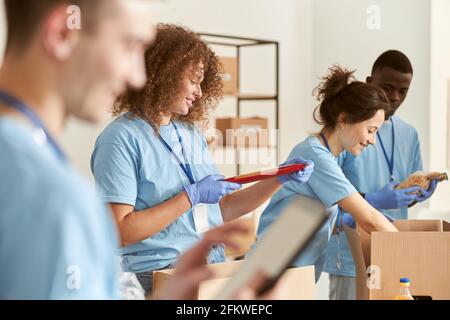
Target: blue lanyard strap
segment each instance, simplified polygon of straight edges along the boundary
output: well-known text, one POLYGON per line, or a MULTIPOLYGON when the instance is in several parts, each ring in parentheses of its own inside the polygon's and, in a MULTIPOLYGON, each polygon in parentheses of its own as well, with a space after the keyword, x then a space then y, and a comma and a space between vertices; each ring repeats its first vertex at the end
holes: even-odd
MULTIPOLYGON (((331 149, 327 139, 326 138, 325 136, 321 131, 320 135, 325 145, 325 146, 330 153, 331 153, 331 149)), ((337 221, 336 223, 337 225, 336 227, 337 231, 337 236, 339 236, 340 222, 340 209, 338 205, 337 221)))
POLYGON ((389 159, 383 142, 379 133, 378 131, 377 133, 377 137, 380 143, 385 159, 388 165, 390 176, 390 181, 394 181, 393 171, 394 167, 394 155, 395 143, 394 124, 391 118, 392 128, 391 132, 392 136, 392 147, 391 158, 389 159))
POLYGON ((321 131, 320 136, 324 142, 325 144, 325 146, 330 153, 331 153, 331 149, 329 144, 324 134, 321 131))
POLYGON ((195 182, 191 168, 187 160, 186 161, 186 157, 183 146, 183 141, 181 135, 180 135, 177 127, 173 121, 172 124, 174 126, 181 148, 182 154, 185 160, 186 164, 183 164, 183 163, 180 159, 175 153, 170 145, 165 141, 163 137, 159 134, 159 138, 162 143, 175 160, 177 161, 180 167, 186 176, 189 180, 191 184, 194 184, 195 182))
POLYGON ((0 101, 12 108, 22 113, 36 128, 40 129, 44 133, 46 140, 50 145, 58 157, 63 161, 67 161, 67 158, 65 154, 53 138, 43 123, 39 118, 35 112, 27 105, 15 97, 11 95, 4 91, 0 91, 0 101))

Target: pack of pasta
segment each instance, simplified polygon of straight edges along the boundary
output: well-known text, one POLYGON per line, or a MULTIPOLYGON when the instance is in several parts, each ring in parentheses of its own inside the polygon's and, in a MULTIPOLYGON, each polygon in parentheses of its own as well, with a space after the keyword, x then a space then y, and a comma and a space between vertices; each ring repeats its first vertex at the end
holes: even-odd
POLYGON ((411 175, 404 181, 399 184, 394 188, 399 189, 403 189, 408 188, 414 186, 418 186, 425 190, 428 190, 430 185, 431 181, 436 179, 439 182, 441 182, 449 179, 447 173, 432 172, 432 173, 417 171, 411 175))

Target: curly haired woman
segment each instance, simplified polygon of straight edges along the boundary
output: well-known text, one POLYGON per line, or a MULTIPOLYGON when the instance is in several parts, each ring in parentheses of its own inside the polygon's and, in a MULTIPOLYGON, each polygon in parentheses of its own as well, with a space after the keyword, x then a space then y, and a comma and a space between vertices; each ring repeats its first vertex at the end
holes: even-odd
MULTIPOLYGON (((122 266, 126 271, 135 273, 147 293, 151 292, 153 271, 172 267, 180 255, 195 244, 206 230, 237 218, 252 211, 261 205, 290 180, 300 184, 307 181, 313 170, 313 164, 300 158, 293 159, 288 163, 307 163, 306 169, 283 177, 270 179, 256 184, 244 190, 233 192, 241 187, 237 184, 225 182, 213 163, 203 136, 197 126, 202 126, 208 118, 208 113, 222 97, 222 67, 217 56, 196 34, 180 26, 159 24, 156 43, 146 53, 147 85, 140 91, 129 90, 115 105, 114 112, 118 117, 98 137, 90 163, 102 199, 111 206, 121 235, 122 251, 122 266)), ((224 248, 220 244, 212 248, 207 263, 224 262, 224 248)))

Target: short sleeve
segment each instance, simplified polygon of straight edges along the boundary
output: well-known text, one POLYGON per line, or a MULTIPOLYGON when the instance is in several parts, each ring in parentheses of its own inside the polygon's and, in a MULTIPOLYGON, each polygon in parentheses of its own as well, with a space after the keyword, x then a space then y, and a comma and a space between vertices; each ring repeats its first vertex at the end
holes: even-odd
POLYGON ((137 197, 138 179, 138 157, 134 150, 129 147, 116 143, 100 143, 95 149, 91 159, 91 169, 95 179, 97 190, 103 203, 120 203, 135 206, 137 197))
POLYGON ((292 189, 298 193, 304 193, 305 187, 310 189, 323 204, 327 207, 331 207, 341 200, 357 192, 354 187, 345 176, 335 159, 325 152, 313 157, 306 158, 314 161, 314 171, 305 186, 301 185, 301 184, 290 182, 287 187, 292 189))

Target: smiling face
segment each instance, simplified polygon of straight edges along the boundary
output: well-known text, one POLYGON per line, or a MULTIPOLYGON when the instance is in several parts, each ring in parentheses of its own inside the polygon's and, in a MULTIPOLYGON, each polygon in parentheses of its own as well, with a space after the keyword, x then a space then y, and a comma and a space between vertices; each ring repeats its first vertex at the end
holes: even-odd
POLYGON ((338 125, 337 133, 339 142, 345 150, 356 156, 362 152, 367 146, 375 144, 376 137, 376 133, 383 123, 385 119, 385 113, 383 109, 379 109, 373 117, 367 120, 353 124, 345 123, 345 116, 341 116, 342 120, 338 125))
POLYGON ((187 115, 189 111, 193 106, 195 102, 203 96, 201 85, 204 79, 204 66, 202 62, 191 65, 186 69, 180 82, 180 88, 179 93, 172 104, 168 111, 175 114, 182 115, 187 115))
POLYGON ((413 75, 410 73, 403 73, 389 67, 384 67, 377 70, 372 76, 367 79, 367 82, 375 85, 383 89, 390 101, 392 107, 392 111, 387 115, 387 119, 388 118, 393 115, 403 102, 406 98, 412 79, 413 75))

